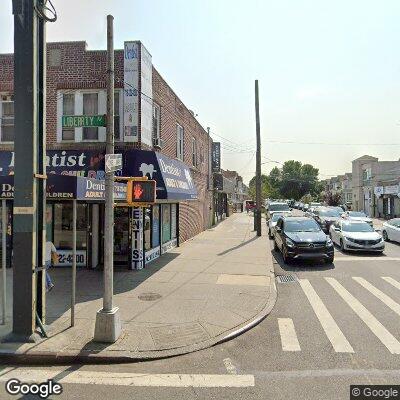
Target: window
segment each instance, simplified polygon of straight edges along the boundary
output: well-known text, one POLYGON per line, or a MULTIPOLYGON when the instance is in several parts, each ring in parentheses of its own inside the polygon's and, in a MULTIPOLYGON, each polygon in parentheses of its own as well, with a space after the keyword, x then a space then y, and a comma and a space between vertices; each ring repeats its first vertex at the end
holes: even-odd
POLYGON ((195 167, 197 167, 198 163, 197 156, 197 147, 196 138, 193 137, 192 140, 192 165, 195 167))
POLYGON ((116 91, 114 93, 114 139, 116 140, 120 140, 120 118, 119 114, 120 106, 120 93, 116 91))
MULTIPOLYGON (((98 93, 83 93, 83 115, 98 115, 98 93)), ((82 140, 94 141, 98 141, 98 127, 84 127, 82 133, 82 140)))
MULTIPOLYGON (((63 115, 75 115, 74 107, 75 99, 75 95, 73 94, 63 94, 63 115)), ((62 140, 74 140, 75 138, 75 129, 73 128, 63 128, 62 131, 62 140)))
POLYGON ((1 124, 0 128, 1 134, 1 142, 10 142, 14 141, 14 101, 3 101, 1 104, 1 124))
POLYGON ((163 244, 171 240, 171 209, 170 204, 163 204, 161 205, 162 209, 162 242, 163 244))
POLYGON ((363 170, 363 180, 365 181, 371 179, 372 173, 371 168, 365 168, 367 169, 363 170))
POLYGON ((183 154, 184 146, 184 131, 183 127, 178 124, 177 125, 177 158, 183 161, 184 159, 184 152, 183 154))
POLYGON ((157 139, 160 138, 160 118, 161 110, 159 105, 155 103, 153 103, 153 139, 157 139))
POLYGON ((144 243, 144 247, 146 251, 152 249, 151 232, 152 232, 151 227, 151 218, 152 212, 151 208, 144 208, 143 210, 144 222, 143 229, 144 243))

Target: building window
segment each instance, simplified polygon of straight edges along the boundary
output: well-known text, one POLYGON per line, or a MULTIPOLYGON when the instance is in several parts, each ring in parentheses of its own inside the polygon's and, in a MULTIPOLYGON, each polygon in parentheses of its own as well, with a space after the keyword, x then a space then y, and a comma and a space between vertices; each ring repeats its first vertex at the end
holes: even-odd
POLYGON ((152 247, 154 248, 159 246, 160 244, 160 206, 158 205, 153 205, 152 208, 152 247))
POLYGON ((171 240, 171 209, 170 204, 163 204, 161 205, 162 209, 162 242, 163 244, 171 240))
POLYGON ((159 139, 160 137, 160 120, 161 110, 159 105, 155 103, 153 103, 153 139, 159 139))
POLYGON ((195 167, 197 167, 198 163, 197 156, 197 147, 196 138, 192 137, 192 165, 195 167))
POLYGON ((145 251, 150 250, 152 247, 151 235, 152 233, 152 225, 151 221, 152 209, 150 208, 144 208, 143 211, 144 220, 143 231, 144 243, 145 251))
MULTIPOLYGON (((75 95, 73 94, 63 94, 63 115, 65 115, 70 116, 75 115, 74 107, 75 101, 75 95)), ((75 140, 75 129, 73 128, 62 128, 62 140, 75 140)))
MULTIPOLYGON (((98 115, 98 93, 83 93, 83 115, 98 115)), ((89 141, 98 141, 98 127, 84 127, 82 133, 82 139, 89 141)))
POLYGON ((0 128, 1 138, 1 142, 14 142, 14 101, 3 101, 1 104, 1 116, 0 114, 1 122, 0 128))
POLYGON ((177 125, 177 150, 176 154, 178 159, 183 161, 184 159, 184 128, 178 124, 177 125))
POLYGON ((120 108, 120 93, 116 91, 114 93, 114 139, 116 140, 120 140, 120 118, 119 114, 120 108))
POLYGON ((371 168, 365 168, 367 169, 363 170, 363 180, 366 181, 370 179, 371 179, 372 175, 371 170, 371 168))

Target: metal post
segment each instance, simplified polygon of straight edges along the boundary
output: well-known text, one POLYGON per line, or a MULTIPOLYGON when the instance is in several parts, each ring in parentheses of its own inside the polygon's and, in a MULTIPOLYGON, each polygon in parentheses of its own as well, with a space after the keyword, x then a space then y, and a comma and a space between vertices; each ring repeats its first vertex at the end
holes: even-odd
POLYGON ((7 210, 6 201, 4 198, 2 201, 2 324, 5 325, 6 321, 6 244, 7 210))
POLYGON ((72 274, 72 281, 71 304, 71 326, 72 328, 75 324, 75 314, 76 292, 76 231, 77 209, 77 200, 73 199, 73 247, 72 274))
MULTIPOLYGON (((114 172, 110 171, 106 171, 105 184, 105 214, 104 237, 104 284, 103 309, 97 312, 94 339, 95 341, 112 343, 117 340, 121 332, 121 322, 118 308, 113 306, 113 262, 114 240, 114 195, 113 191, 114 183, 114 172)), ((114 154, 114 55, 113 32, 113 16, 109 15, 107 17, 107 122, 106 145, 106 154, 114 154)))
POLYGON ((258 80, 255 80, 255 100, 256 122, 256 137, 257 141, 256 164, 256 216, 255 214, 256 222, 256 226, 257 236, 261 236, 261 147, 260 130, 259 107, 259 97, 258 80))

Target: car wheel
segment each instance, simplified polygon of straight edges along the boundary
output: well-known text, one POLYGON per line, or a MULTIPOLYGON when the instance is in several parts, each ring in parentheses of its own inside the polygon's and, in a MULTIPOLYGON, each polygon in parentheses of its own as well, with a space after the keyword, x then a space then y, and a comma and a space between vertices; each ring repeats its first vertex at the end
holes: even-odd
POLYGON ((289 264, 291 261, 292 260, 291 257, 289 257, 287 253, 287 249, 284 247, 283 246, 282 251, 283 260, 285 264, 289 264))
POLYGON ((275 240, 274 241, 274 249, 275 251, 279 251, 279 249, 275 240))
POLYGON ((334 261, 334 256, 330 257, 326 260, 327 265, 328 264, 332 264, 334 261))
POLYGON ((346 252, 345 251, 344 243, 342 239, 340 239, 340 249, 342 252, 346 252))
POLYGON ((387 233, 384 229, 382 233, 382 234, 384 241, 388 242, 389 240, 387 233))
POLYGON ((269 239, 273 239, 273 235, 272 237, 271 232, 272 231, 268 230, 268 235, 269 239))

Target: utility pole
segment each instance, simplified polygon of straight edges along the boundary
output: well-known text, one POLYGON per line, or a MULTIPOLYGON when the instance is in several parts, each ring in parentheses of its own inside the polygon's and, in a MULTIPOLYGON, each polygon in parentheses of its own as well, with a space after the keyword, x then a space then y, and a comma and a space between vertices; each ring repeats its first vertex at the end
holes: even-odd
MULTIPOLYGON (((120 335, 121 331, 121 321, 118 307, 113 307, 113 276, 114 218, 114 171, 108 171, 106 166, 105 187, 105 206, 104 247, 104 281, 103 308, 97 312, 94 337, 94 341, 101 342, 114 343, 120 335)), ((113 31, 113 23, 114 17, 108 14, 107 19, 107 122, 106 145, 106 155, 114 154, 114 54, 113 31)))
POLYGON ((45 226, 44 220, 45 200, 45 180, 46 176, 44 159, 45 153, 45 124, 46 114, 45 103, 46 83, 45 19, 41 11, 44 7, 43 0, 13 0, 14 28, 14 84, 15 134, 14 143, 15 159, 13 237, 13 324, 12 333, 7 340, 12 341, 33 342, 39 337, 35 334, 36 322, 41 326, 45 316, 44 266, 45 226))
POLYGON ((257 236, 261 236, 261 144, 260 131, 259 108, 259 95, 258 80, 255 80, 255 101, 256 123, 256 137, 257 141, 256 162, 256 211, 254 216, 255 220, 255 229, 257 232, 257 236))

